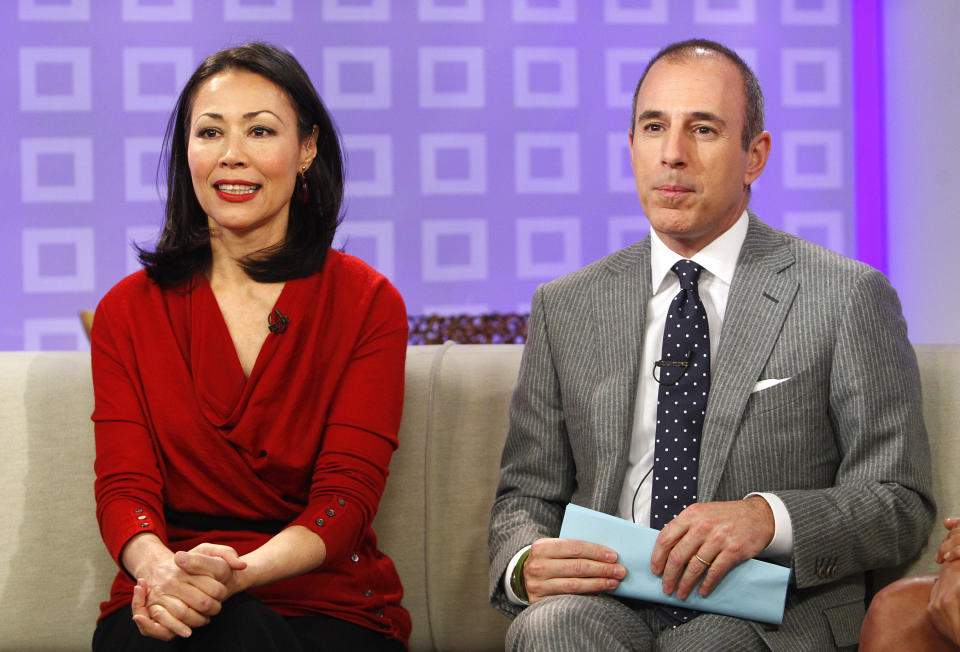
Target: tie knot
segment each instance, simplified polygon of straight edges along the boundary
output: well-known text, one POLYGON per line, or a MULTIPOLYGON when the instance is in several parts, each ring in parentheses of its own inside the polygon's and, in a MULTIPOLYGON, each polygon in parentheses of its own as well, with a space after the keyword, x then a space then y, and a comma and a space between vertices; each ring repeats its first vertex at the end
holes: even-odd
POLYGON ((677 276, 683 290, 696 290, 700 273, 702 269, 700 265, 691 260, 683 259, 677 262, 671 269, 677 276))

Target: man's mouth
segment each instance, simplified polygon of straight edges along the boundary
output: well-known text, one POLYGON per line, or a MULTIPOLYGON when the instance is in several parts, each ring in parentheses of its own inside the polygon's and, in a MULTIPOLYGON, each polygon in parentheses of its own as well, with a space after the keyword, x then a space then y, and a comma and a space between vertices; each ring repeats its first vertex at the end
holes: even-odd
POLYGON ((677 197, 692 192, 692 189, 684 186, 676 185, 662 185, 654 188, 659 193, 668 197, 677 197))

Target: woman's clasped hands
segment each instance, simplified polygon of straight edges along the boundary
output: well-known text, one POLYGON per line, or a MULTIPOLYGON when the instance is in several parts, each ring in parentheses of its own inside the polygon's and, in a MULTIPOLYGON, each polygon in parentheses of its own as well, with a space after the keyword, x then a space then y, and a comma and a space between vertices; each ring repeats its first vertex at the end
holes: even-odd
POLYGON ((243 589, 241 572, 247 565, 230 546, 203 543, 188 551, 171 552, 165 549, 152 555, 139 565, 134 574, 137 580, 131 603, 133 619, 142 635, 169 641, 175 636, 189 637, 194 629, 208 624, 211 617, 219 613, 223 602, 243 589))

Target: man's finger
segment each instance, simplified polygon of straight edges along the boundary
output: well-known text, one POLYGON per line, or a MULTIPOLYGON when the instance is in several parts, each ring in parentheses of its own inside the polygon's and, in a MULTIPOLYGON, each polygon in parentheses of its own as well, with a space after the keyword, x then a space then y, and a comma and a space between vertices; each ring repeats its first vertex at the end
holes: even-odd
POLYGON ((619 581, 611 578, 554 578, 552 579, 532 582, 527 588, 531 604, 549 596, 556 595, 597 593, 607 590, 615 589, 619 585, 619 581))
POLYGON ((688 527, 686 522, 677 517, 663 527, 656 539, 651 559, 651 572, 656 575, 664 574, 668 563, 669 557, 677 543, 682 540, 688 532, 688 527))
POLYGON ((616 552, 605 546, 579 540, 557 539, 539 539, 533 545, 523 567, 524 583, 530 603, 536 602, 546 596, 571 593, 594 593, 615 588, 626 574, 626 568, 616 562, 616 552))
MULTIPOLYGON (((693 559, 700 549, 720 550, 718 546, 706 542, 702 533, 695 531, 695 528, 688 528, 684 537, 675 543, 668 553, 666 561, 662 569, 662 589, 665 594, 672 594, 677 589, 679 584, 687 572, 687 576, 686 594, 692 589, 693 585, 705 569, 706 565, 698 563, 693 559)), ((711 558, 717 553, 711 552, 711 558)))
POLYGON ((528 558, 524 567, 525 585, 532 579, 544 580, 554 578, 605 578, 622 579, 626 574, 626 568, 620 564, 599 562, 587 559, 550 559, 528 558))
POLYGON ((731 569, 741 561, 734 555, 727 552, 720 552, 705 573, 701 583, 697 589, 698 594, 705 597, 714 589, 731 569))
POLYGON ((534 542, 531 547, 530 556, 544 558, 562 559, 577 558, 590 559, 610 563, 616 561, 618 555, 614 550, 599 544, 573 539, 543 538, 534 542))
MULTIPOLYGON (((714 545, 704 544, 687 562, 676 588, 676 595, 681 599, 686 599, 701 580, 706 579, 717 559, 721 560, 721 569, 723 560, 720 556, 720 549, 714 545)), ((717 571, 713 570, 713 575, 717 576, 717 571)))

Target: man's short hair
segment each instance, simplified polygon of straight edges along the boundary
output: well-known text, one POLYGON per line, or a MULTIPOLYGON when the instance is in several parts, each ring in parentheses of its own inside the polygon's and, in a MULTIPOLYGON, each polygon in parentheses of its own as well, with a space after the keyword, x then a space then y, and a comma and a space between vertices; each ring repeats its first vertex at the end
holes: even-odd
POLYGON ((724 57, 736 66, 742 75, 745 101, 745 117, 742 135, 743 150, 747 150, 754 137, 764 130, 764 99, 759 83, 754 73, 738 54, 721 44, 708 39, 691 39, 668 45, 662 49, 650 60, 636 86, 633 96, 630 130, 633 133, 639 90, 650 69, 658 60, 665 59, 672 62, 684 62, 692 59, 702 51, 712 52, 724 57))

